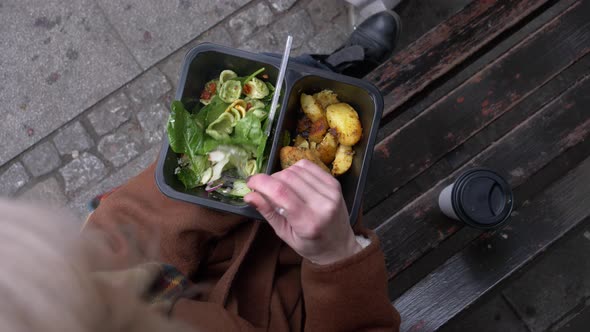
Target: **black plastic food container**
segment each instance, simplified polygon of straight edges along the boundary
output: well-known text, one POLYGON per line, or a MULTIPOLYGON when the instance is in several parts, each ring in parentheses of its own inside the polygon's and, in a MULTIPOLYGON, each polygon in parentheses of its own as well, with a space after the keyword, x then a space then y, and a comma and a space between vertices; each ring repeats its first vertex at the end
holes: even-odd
MULTIPOLYGON (((360 212, 363 192, 379 124, 383 109, 383 99, 379 92, 373 85, 361 80, 320 70, 295 63, 291 61, 287 69, 280 101, 281 108, 277 111, 267 146, 268 161, 263 171, 268 175, 281 170, 279 152, 282 145, 284 131, 290 131, 293 138, 300 107, 299 101, 301 93, 313 94, 327 88, 334 91, 342 102, 348 103, 358 112, 363 129, 363 136, 359 143, 354 147, 355 153, 351 169, 339 178, 350 217, 351 225, 355 223, 360 212)), ((175 98, 183 101, 189 110, 198 105, 198 98, 206 82, 217 77, 222 70, 230 69, 241 75, 247 75, 262 67, 266 68, 265 72, 269 77, 268 81, 275 84, 279 71, 280 59, 208 43, 204 43, 192 49, 185 57, 175 98)), ((178 155, 173 152, 165 137, 156 170, 156 183, 161 192, 171 198, 201 205, 206 207, 259 219, 263 219, 259 213, 240 199, 232 199, 216 194, 209 194, 202 188, 187 190, 173 172, 178 165, 178 155)))

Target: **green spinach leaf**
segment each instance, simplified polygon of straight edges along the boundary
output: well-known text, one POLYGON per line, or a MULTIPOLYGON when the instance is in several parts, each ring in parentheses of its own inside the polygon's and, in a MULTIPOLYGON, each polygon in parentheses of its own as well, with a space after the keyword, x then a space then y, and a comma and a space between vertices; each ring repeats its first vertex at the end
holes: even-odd
POLYGON ((180 101, 173 101, 171 108, 171 112, 167 126, 167 132, 170 145, 173 151, 180 154, 187 154, 191 159, 196 156, 200 145, 202 144, 204 132, 204 126, 188 112, 180 101))
POLYGON ((253 112, 248 112, 245 117, 238 121, 234 129, 234 133, 232 139, 233 142, 239 144, 248 144, 258 146, 264 139, 264 134, 262 130, 262 126, 261 121, 253 112))
POLYGON ((206 113, 205 117, 204 126, 207 127, 213 122, 218 119, 221 114, 225 111, 230 104, 223 102, 217 95, 212 98, 210 103, 202 109, 199 113, 200 114, 204 112, 206 113))

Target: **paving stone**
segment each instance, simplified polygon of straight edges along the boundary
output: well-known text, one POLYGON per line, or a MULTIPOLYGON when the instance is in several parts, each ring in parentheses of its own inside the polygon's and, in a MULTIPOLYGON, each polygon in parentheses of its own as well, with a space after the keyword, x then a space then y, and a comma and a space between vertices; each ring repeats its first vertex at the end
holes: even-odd
POLYGON ((93 0, 23 0, 19 1, 2 1, 0 12, 0 25, 2 49, 0 53, 0 77, 3 83, 0 88, 0 142, 12 142, 0 148, 0 166, 12 159, 139 74, 141 69, 104 16, 101 10, 93 0))
POLYGON ((314 0, 310 1, 306 8, 310 16, 312 21, 318 29, 330 25, 331 21, 340 15, 347 17, 347 9, 345 1, 339 0, 314 0))
POLYGON ((128 97, 123 92, 118 92, 95 106, 90 112, 87 117, 92 127, 96 133, 101 136, 114 130, 130 118, 132 110, 132 106, 128 97))
POLYGON ((37 184, 31 188, 26 191, 18 198, 30 202, 37 202, 47 204, 51 206, 60 207, 64 207, 67 203, 67 199, 58 181, 53 177, 48 179, 37 184))
POLYGON ((279 45, 279 41, 275 35, 269 31, 265 30, 257 34, 243 43, 240 48, 244 50, 256 53, 263 52, 280 53, 282 52, 281 48, 285 45, 279 45))
POLYGON ((138 120, 143 131, 145 142, 150 145, 159 144, 164 136, 169 113, 166 106, 160 102, 146 107, 137 114, 138 120))
MULTIPOLYGON (((281 49, 283 48, 288 35, 293 35, 293 42, 292 46, 295 50, 300 47, 314 36, 314 29, 313 24, 309 15, 306 11, 302 9, 292 14, 290 13, 277 22, 273 23, 269 30, 273 31, 277 41, 281 49)), ((267 51, 263 49, 258 51, 264 52, 267 51)))
POLYGON ((574 229, 573 233, 560 241, 548 251, 522 276, 509 285, 503 292, 505 296, 525 322, 532 332, 544 331, 575 307, 584 303, 584 299, 590 297, 590 261, 587 257, 587 253, 590 252, 590 241, 582 234, 590 230, 590 224, 574 229))
POLYGON ((284 44, 288 35, 293 35, 293 41, 292 48, 295 50, 294 53, 298 53, 296 50, 300 48, 309 40, 313 37, 314 29, 309 16, 305 10, 299 10, 293 14, 287 15, 280 20, 275 22, 268 28, 248 39, 239 47, 250 52, 261 52, 282 53, 284 49, 284 44))
POLYGON ((227 0, 211 1, 189 0, 165 1, 121 0, 123 1, 98 0, 99 4, 105 11, 110 20, 142 67, 146 69, 150 67, 187 43, 197 36, 208 30, 243 6, 250 2, 250 0, 227 0))
POLYGON ((24 154, 22 158, 22 162, 32 175, 36 177, 44 175, 56 169, 60 166, 61 162, 58 151, 51 142, 48 141, 40 144, 24 154))
POLYGON ((80 220, 85 220, 88 214, 87 204, 97 195, 101 194, 127 182, 131 178, 137 175, 156 160, 160 147, 154 147, 152 148, 117 171, 105 178, 97 184, 91 187, 89 187, 77 194, 67 206, 80 217, 80 220))
POLYGON ((173 91, 169 92, 165 95, 160 98, 160 101, 166 110, 170 110, 172 102, 175 100, 175 92, 171 92, 173 91))
POLYGON ((309 42, 309 47, 312 53, 317 54, 330 54, 341 46, 346 40, 348 36, 346 32, 343 27, 338 24, 332 24, 331 26, 317 34, 309 42))
POLYGON ((141 140, 143 135, 139 127, 135 124, 130 123, 121 127, 115 133, 103 137, 98 144, 98 150, 102 156, 116 167, 120 167, 138 155, 139 155, 141 147, 141 140))
POLYGON ((17 162, 9 166, 3 173, 0 173, 0 196, 10 196, 14 194, 21 188, 29 182, 30 178, 22 164, 17 162))
POLYGON ((126 92, 132 102, 138 105, 145 104, 156 100, 168 92, 172 88, 167 79, 156 67, 154 67, 143 74, 135 80, 126 86, 126 92))
POLYGON ((230 33, 236 38, 237 42, 240 43, 251 37, 254 32, 260 28, 266 26, 272 22, 273 18, 273 14, 269 7, 263 2, 259 2, 259 3, 244 10, 233 16, 228 23, 230 33))
POLYGON ((66 194, 71 194, 85 187, 90 187, 95 182, 103 178, 108 173, 105 165, 99 158, 92 154, 84 151, 79 157, 74 159, 58 171, 64 179, 66 194))
POLYGON ((77 121, 60 130, 57 134, 53 139, 54 144, 61 155, 70 154, 75 151, 79 152, 84 151, 94 146, 94 142, 88 134, 87 132, 79 121, 77 121))
POLYGON ((166 75, 174 89, 174 91, 177 87, 180 72, 185 55, 194 47, 204 42, 210 42, 227 46, 234 46, 234 43, 230 34, 226 28, 222 25, 218 25, 203 34, 189 43, 185 46, 168 57, 158 64, 158 68, 166 75))
POLYGON ((283 12, 291 8, 298 1, 296 0, 269 0, 269 1, 271 5, 275 10, 279 12, 283 12))
POLYGON ((488 299, 484 303, 477 304, 466 313, 455 318, 443 327, 440 332, 470 331, 485 332, 495 332, 499 331, 520 332, 529 332, 524 324, 512 310, 501 295, 497 295, 492 298, 488 299))

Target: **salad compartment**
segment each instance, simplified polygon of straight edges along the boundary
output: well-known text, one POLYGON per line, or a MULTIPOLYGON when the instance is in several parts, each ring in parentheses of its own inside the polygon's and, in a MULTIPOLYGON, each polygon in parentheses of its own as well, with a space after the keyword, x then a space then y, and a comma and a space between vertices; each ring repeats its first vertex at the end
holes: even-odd
MULTIPOLYGON (((247 75, 261 68, 265 68, 264 74, 268 75, 268 82, 276 82, 279 71, 280 61, 268 56, 260 55, 209 43, 204 43, 192 49, 185 57, 175 98, 183 103, 187 110, 197 111, 203 107, 199 101, 199 95, 207 82, 219 76, 220 72, 227 69, 232 70, 241 75, 247 75)), ((156 172, 156 183, 161 192, 171 198, 208 207, 214 209, 242 215, 252 218, 262 219, 259 213, 253 208, 244 203, 242 199, 228 197, 215 193, 209 193, 202 187, 187 190, 175 174, 175 170, 178 166, 178 156, 171 148, 166 135, 161 149, 156 172)), ((269 175, 271 171, 268 160, 273 160, 277 150, 275 136, 275 132, 278 122, 275 121, 266 145, 266 154, 268 158, 262 170, 269 175)), ((284 85, 282 95, 286 95, 286 90, 284 85)), ((278 108, 277 115, 283 112, 278 108)))

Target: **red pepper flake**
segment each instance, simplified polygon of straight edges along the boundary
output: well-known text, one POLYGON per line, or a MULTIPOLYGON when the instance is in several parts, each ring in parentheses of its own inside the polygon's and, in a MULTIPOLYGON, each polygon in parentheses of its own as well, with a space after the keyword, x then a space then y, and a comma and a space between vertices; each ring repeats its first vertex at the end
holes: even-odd
POLYGON ((252 104, 251 103, 247 103, 246 107, 246 111, 248 111, 252 106, 252 104))
POLYGON ((245 94, 250 94, 252 89, 251 88, 247 83, 246 86, 245 84, 243 90, 245 94))
POLYGON ((200 96, 201 99, 205 100, 209 100, 211 97, 211 95, 207 90, 206 88, 205 90, 203 90, 200 96))
POLYGON ((208 90, 211 94, 215 94, 216 92, 217 87, 216 83, 213 82, 209 84, 208 90))

